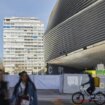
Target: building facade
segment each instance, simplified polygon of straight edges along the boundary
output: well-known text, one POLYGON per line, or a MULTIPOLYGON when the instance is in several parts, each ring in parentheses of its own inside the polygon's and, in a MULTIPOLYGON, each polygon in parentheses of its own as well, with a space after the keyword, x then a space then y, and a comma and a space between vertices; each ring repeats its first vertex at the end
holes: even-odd
POLYGON ((58 65, 60 65, 82 69, 87 68, 95 68, 95 66, 99 63, 105 63, 105 58, 104 60, 105 52, 104 48, 105 46, 105 0, 58 0, 53 10, 52 9, 51 17, 50 15, 48 26, 44 36, 45 59, 46 63, 58 65))
POLYGON ((19 72, 23 70, 25 70, 30 73, 31 72, 37 73, 39 71, 43 69, 44 65, 44 54, 43 43, 44 25, 41 21, 33 17, 30 18, 26 17, 13 17, 9 18, 5 18, 4 20, 3 27, 3 40, 4 44, 3 49, 3 62, 5 69, 5 71, 11 73, 15 73, 19 72))

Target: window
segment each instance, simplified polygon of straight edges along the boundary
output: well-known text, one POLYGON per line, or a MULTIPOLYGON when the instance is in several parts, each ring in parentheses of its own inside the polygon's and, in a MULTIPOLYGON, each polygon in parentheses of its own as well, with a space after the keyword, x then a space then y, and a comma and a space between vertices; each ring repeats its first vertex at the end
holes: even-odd
POLYGON ((10 21, 10 19, 6 19, 6 21, 10 21))
POLYGON ((34 69, 37 69, 37 67, 34 67, 34 69))
POLYGON ((41 67, 38 67, 38 69, 41 69, 41 67))

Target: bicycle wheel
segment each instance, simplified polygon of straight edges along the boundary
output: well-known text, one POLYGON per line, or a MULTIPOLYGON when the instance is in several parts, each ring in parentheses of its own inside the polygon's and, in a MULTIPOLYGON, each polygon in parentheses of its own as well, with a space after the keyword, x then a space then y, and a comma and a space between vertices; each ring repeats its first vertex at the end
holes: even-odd
POLYGON ((95 101, 94 101, 96 105, 104 105, 105 103, 105 94, 104 94, 101 92, 97 93, 95 95, 95 101))
POLYGON ((84 100, 84 95, 80 92, 76 92, 78 93, 74 93, 72 96, 72 102, 75 104, 82 104, 84 100))

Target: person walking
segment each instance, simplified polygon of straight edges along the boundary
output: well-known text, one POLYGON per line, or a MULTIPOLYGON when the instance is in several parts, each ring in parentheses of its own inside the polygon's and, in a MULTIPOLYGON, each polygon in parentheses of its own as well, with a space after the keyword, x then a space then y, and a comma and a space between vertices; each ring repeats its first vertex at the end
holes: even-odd
POLYGON ((0 68, 0 105, 9 105, 9 96, 8 92, 9 94, 8 89, 8 85, 6 84, 9 84, 5 81, 4 80, 4 73, 0 68))
POLYGON ((11 103, 15 105, 38 105, 37 98, 37 93, 36 88, 34 84, 29 77, 26 71, 22 71, 24 72, 19 73, 20 78, 17 84, 16 84, 14 89, 12 98, 11 103))

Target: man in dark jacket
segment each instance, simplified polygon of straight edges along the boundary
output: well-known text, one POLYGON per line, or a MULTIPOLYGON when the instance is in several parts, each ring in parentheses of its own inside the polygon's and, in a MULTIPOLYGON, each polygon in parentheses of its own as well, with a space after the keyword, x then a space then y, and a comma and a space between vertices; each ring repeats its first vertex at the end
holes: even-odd
POLYGON ((82 84, 83 86, 89 84, 90 86, 87 90, 87 91, 91 96, 95 90, 95 86, 94 79, 90 74, 87 74, 89 79, 90 80, 86 83, 82 84))
POLYGON ((3 75, 4 74, 2 70, 0 68, 0 105, 9 105, 8 101, 9 103, 8 98, 8 93, 7 82, 5 80, 4 82, 3 75))

